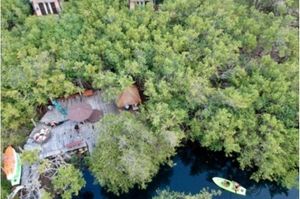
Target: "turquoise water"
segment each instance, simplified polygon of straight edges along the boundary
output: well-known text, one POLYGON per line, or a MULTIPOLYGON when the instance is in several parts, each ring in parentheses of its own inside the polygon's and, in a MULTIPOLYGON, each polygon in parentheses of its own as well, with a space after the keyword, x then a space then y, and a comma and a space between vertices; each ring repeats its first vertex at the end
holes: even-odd
POLYGON ((238 182, 247 189, 247 196, 241 196, 222 190, 222 195, 214 198, 220 199, 236 199, 240 198, 249 199, 299 199, 299 190, 295 188, 288 190, 268 182, 264 182, 256 183, 248 178, 250 174, 246 171, 241 171, 235 161, 224 157, 223 153, 213 153, 208 151, 193 144, 189 144, 189 147, 182 148, 178 150, 178 154, 173 159, 175 166, 173 167, 163 166, 157 175, 149 185, 146 190, 133 189, 130 193, 122 195, 118 197, 106 192, 102 187, 94 183, 95 179, 87 169, 83 170, 84 177, 87 183, 85 187, 80 192, 79 196, 72 199, 116 199, 120 198, 129 199, 148 199, 156 195, 156 190, 168 188, 171 190, 182 192, 198 193, 202 188, 207 187, 211 189, 220 189, 211 180, 212 177, 217 176, 234 180, 238 182))

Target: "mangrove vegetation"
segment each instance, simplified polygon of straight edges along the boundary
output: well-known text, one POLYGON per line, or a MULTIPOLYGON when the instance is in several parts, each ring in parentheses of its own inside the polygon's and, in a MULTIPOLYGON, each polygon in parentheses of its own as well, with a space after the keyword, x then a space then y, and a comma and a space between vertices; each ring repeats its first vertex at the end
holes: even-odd
MULTIPOLYGON (((137 86, 143 99, 137 113, 122 112, 116 115, 106 115, 97 123, 95 128, 99 134, 94 152, 86 158, 87 164, 99 183, 114 194, 126 193, 135 186, 144 189, 157 173, 160 167, 165 164, 172 166, 171 157, 176 154, 176 148, 190 140, 212 151, 221 151, 227 156, 233 157, 243 169, 251 171, 251 178, 256 181, 267 180, 289 188, 297 185, 299 149, 298 121, 299 43, 298 35, 299 31, 298 1, 244 0, 165 0, 154 8, 152 3, 129 10, 126 0, 70 0, 62 3, 62 11, 59 15, 33 16, 29 1, 23 0, 2 1, 2 40, 1 95, 2 147, 10 145, 23 146, 33 126, 31 119, 38 121, 51 99, 67 96, 85 89, 100 89, 104 94, 105 100, 114 101, 121 91, 133 84, 137 86)), ((52 178, 53 189, 65 199, 75 196, 85 183, 78 168, 66 162, 52 178)), ((167 190, 161 192, 154 198, 212 198, 215 194, 188 196, 167 190)), ((32 164, 37 161, 32 154, 23 155, 24 164, 32 164)), ((1 185, 2 194, 9 193, 9 187, 5 181, 1 185)), ((45 198, 50 197, 46 191, 45 198)))

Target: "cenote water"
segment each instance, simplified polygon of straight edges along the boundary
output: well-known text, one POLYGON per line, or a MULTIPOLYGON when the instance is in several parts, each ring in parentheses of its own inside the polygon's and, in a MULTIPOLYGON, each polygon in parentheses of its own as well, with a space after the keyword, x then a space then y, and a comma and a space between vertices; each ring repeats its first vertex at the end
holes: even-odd
POLYGON ((169 188, 170 190, 195 194, 199 192, 203 188, 207 187, 211 189, 222 189, 213 183, 211 179, 216 176, 234 180, 238 182, 247 189, 247 196, 241 196, 222 190, 222 194, 214 198, 219 199, 235 199, 239 198, 250 199, 299 199, 299 190, 295 188, 288 190, 278 186, 274 183, 264 182, 257 183, 249 179, 250 174, 246 171, 239 170, 237 163, 233 159, 227 158, 221 153, 213 153, 202 148, 200 148, 190 143, 188 147, 179 148, 177 155, 173 159, 175 166, 173 167, 163 166, 157 175, 144 191, 136 188, 132 190, 127 194, 117 197, 107 192, 99 185, 95 183, 95 179, 87 169, 82 170, 86 181, 86 185, 80 192, 79 196, 72 199, 145 199, 149 199, 156 195, 156 190, 169 188))

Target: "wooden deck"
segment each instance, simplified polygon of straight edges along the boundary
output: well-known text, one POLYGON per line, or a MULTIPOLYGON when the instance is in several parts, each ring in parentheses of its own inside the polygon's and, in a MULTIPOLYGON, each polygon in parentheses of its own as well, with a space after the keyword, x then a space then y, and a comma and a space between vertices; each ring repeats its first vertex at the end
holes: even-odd
MULTIPOLYGON (((94 124, 86 122, 82 124, 79 124, 76 122, 68 120, 60 113, 54 109, 47 112, 36 126, 31 133, 29 138, 24 146, 24 150, 32 150, 37 149, 40 151, 39 158, 42 159, 61 154, 62 155, 66 153, 80 148, 87 147, 90 153, 92 152, 95 146, 97 138, 97 134, 95 130, 94 124), (41 144, 36 143, 33 139, 34 133, 38 131, 44 127, 51 128, 51 136, 45 143, 41 144), (57 121, 55 122, 65 121, 65 122, 53 128, 45 125, 52 121, 57 121), (79 126, 79 132, 74 128, 77 123, 79 126)), ((81 96, 77 96, 67 100, 59 100, 62 106, 67 109, 73 105, 77 103, 87 103, 91 105, 93 109, 97 109, 103 111, 103 114, 118 113, 118 110, 114 103, 110 103, 104 102, 101 98, 101 92, 97 91, 93 96, 87 97, 81 96)), ((33 172, 37 172, 37 170, 30 167, 23 167, 22 176, 22 185, 26 187, 26 184, 33 180, 32 177, 37 178, 39 174, 33 174, 33 172)))

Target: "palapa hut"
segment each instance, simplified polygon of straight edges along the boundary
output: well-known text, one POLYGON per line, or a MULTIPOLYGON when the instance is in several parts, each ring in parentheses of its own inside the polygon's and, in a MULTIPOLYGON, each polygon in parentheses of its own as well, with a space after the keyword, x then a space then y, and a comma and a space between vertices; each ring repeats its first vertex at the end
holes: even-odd
POLYGON ((132 85, 125 89, 118 97, 116 103, 118 108, 124 108, 128 110, 130 107, 131 105, 133 110, 137 110, 138 109, 137 105, 141 103, 141 98, 139 94, 138 88, 134 85, 132 85))

